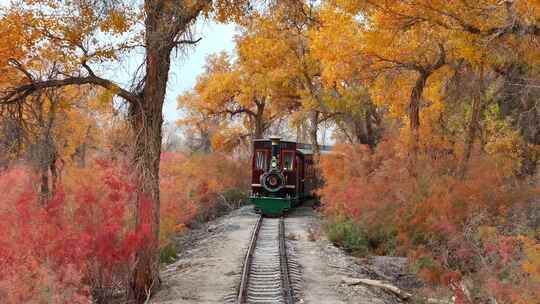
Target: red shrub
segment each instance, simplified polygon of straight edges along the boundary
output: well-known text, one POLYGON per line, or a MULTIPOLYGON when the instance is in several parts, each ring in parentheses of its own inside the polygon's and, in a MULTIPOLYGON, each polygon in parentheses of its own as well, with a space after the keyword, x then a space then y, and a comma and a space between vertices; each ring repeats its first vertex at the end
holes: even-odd
POLYGON ((33 187, 35 179, 25 168, 17 168, 0 175, 0 189, 6 189, 6 195, 0 197, 0 242, 1 246, 0 271, 0 298, 3 303, 89 303, 91 298, 98 301, 110 296, 118 284, 124 283, 132 265, 135 253, 150 237, 148 229, 134 229, 130 217, 133 200, 133 188, 129 182, 126 173, 102 161, 88 170, 74 170, 70 173, 72 184, 68 183, 64 189, 44 205, 40 205, 33 187))
MULTIPOLYGON (((374 153, 361 146, 338 146, 333 156, 321 159, 321 167, 326 183, 320 191, 324 212, 330 223, 355 222, 359 229, 349 229, 350 233, 361 232, 376 253, 402 253, 409 257, 411 265, 426 282, 450 286, 459 297, 463 291, 453 286, 465 276, 484 291, 475 295, 481 298, 495 297, 502 303, 527 303, 525 299, 533 299, 535 294, 522 291, 539 290, 540 282, 532 280, 533 276, 524 272, 521 265, 527 263, 531 264, 531 254, 524 256, 519 235, 528 228, 518 220, 531 209, 538 211, 531 199, 535 194, 529 185, 517 180, 494 160, 487 155, 474 155, 470 161, 467 173, 463 179, 457 172, 459 160, 451 155, 433 157, 428 155, 419 155, 413 174, 409 174, 407 151, 398 142, 382 142, 374 153)), ((342 237, 356 242, 363 244, 354 237, 342 237)))

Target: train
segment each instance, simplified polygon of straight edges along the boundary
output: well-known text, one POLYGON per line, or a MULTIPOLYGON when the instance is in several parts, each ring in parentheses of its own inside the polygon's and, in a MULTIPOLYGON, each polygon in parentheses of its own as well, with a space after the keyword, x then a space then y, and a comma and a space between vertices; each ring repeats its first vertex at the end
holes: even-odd
MULTIPOLYGON (((285 141, 276 135, 267 139, 257 139, 253 141, 252 178, 250 201, 254 206, 254 211, 265 216, 272 217, 281 216, 304 201, 315 196, 315 191, 322 180, 315 168, 312 145, 290 141, 285 141)), ((321 145, 319 147, 320 154, 330 153, 332 147, 321 145)))

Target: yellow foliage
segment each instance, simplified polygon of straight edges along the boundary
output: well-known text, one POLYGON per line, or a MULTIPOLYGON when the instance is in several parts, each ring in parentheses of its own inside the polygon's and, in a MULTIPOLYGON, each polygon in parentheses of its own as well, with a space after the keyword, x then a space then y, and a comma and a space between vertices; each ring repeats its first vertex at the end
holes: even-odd
POLYGON ((100 27, 102 31, 107 32, 109 31, 115 34, 120 34, 125 32, 129 29, 130 23, 128 19, 125 11, 112 10, 109 14, 108 18, 101 22, 100 27))
POLYGON ((364 64, 360 48, 362 44, 360 35, 361 27, 351 15, 342 13, 332 9, 326 5, 320 12, 319 17, 322 24, 320 28, 312 28, 308 34, 310 40, 312 53, 314 57, 321 62, 322 70, 322 76, 327 84, 340 83, 344 80, 353 78, 354 76, 364 64), (328 50, 328 45, 332 45, 332 51, 328 50))
POLYGON ((482 241, 486 243, 487 242, 498 234, 497 233, 496 227, 490 226, 480 226, 478 229, 478 236, 482 241))
POLYGON ((529 274, 532 280, 537 283, 540 283, 540 244, 533 239, 528 238, 524 236, 520 236, 519 239, 522 243, 524 248, 524 251, 526 258, 522 265, 523 270, 528 274, 529 274))

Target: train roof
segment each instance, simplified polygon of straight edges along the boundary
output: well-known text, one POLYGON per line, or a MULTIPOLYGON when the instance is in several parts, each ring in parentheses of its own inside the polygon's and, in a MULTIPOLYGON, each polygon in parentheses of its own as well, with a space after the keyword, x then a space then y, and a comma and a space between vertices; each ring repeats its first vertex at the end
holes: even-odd
MULTIPOLYGON (((262 139, 254 139, 254 142, 269 142, 272 140, 268 138, 264 138, 262 139)), ((300 144, 294 141, 280 140, 280 142, 285 143, 289 143, 300 144)))
MULTIPOLYGON (((313 149, 311 144, 299 143, 297 143, 297 150, 304 150, 307 152, 303 154, 309 153, 307 154, 312 153, 312 151, 313 149)), ((324 145, 319 145, 319 151, 323 154, 330 152, 332 150, 332 146, 324 145)))
MULTIPOLYGON (((311 149, 297 149, 297 151, 305 155, 311 155, 313 154, 313 150, 311 149)), ((319 151, 321 155, 331 154, 332 152, 329 150, 322 150, 322 149, 319 151)))
MULTIPOLYGON (((313 149, 311 144, 303 143, 299 143, 294 141, 280 140, 281 143, 295 144, 298 152, 303 154, 306 155, 312 155, 313 153, 313 149)), ((333 146, 323 145, 319 145, 319 150, 321 155, 331 153, 332 147, 333 146)), ((253 141, 258 142, 269 142, 272 140, 268 139, 256 139, 253 141)))

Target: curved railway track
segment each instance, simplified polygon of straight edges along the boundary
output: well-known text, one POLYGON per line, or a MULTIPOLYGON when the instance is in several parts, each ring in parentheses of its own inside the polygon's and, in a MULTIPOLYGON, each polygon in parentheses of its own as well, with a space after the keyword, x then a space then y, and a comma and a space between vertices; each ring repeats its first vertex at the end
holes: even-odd
POLYGON ((243 266, 240 286, 237 299, 237 304, 252 304, 273 303, 294 304, 293 292, 289 279, 289 268, 287 258, 287 252, 285 244, 284 222, 283 218, 264 218, 260 216, 253 231, 248 249, 243 266))

